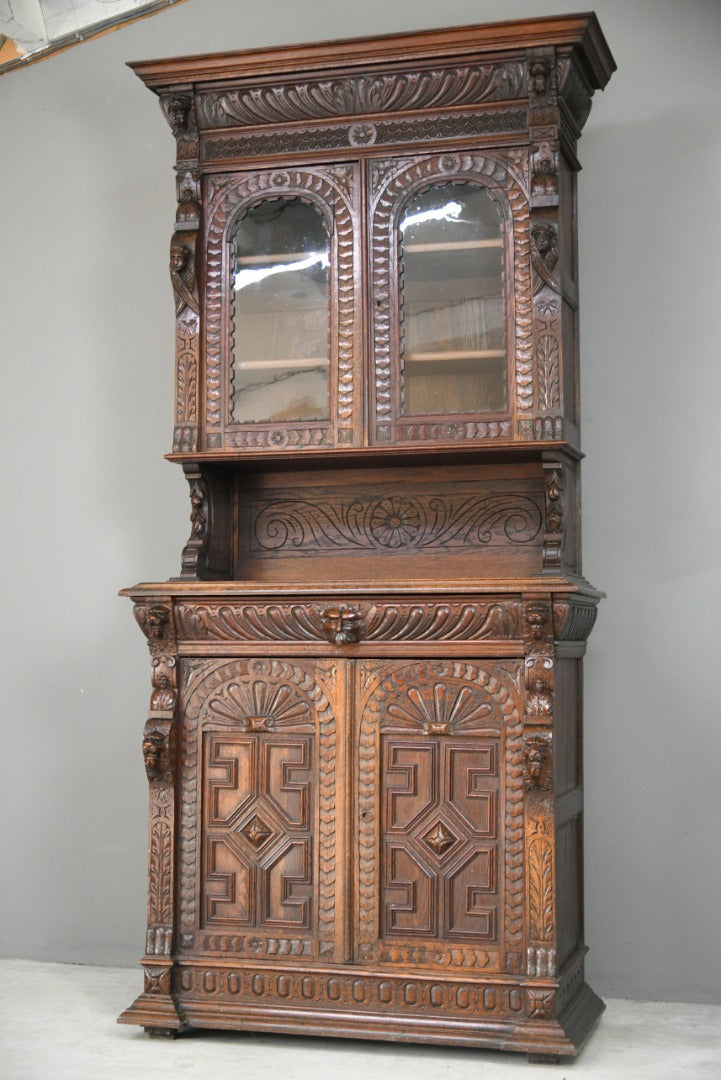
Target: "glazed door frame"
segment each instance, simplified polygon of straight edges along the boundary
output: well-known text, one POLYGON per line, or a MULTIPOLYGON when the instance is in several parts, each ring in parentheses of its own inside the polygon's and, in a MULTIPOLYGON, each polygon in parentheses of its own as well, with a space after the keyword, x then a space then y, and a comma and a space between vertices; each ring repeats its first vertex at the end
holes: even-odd
POLYGON ((531 412, 533 405, 532 293, 530 247, 530 204, 525 176, 528 154, 527 149, 492 149, 456 150, 426 155, 376 158, 369 161, 369 270, 372 296, 372 338, 373 344, 369 440, 371 444, 415 445, 420 443, 458 445, 470 441, 514 438, 518 421, 531 412), (447 183, 466 183, 486 188, 498 205, 504 232, 504 277, 507 374, 507 411, 499 413, 438 415, 402 415, 401 333, 402 305, 398 238, 402 208, 413 194, 447 183))
POLYGON ((208 450, 265 449, 273 451, 362 445, 362 404, 360 391, 362 368, 361 234, 360 217, 361 186, 359 161, 307 164, 214 174, 204 177, 207 210, 204 235, 205 272, 204 313, 205 428, 204 448, 208 450), (234 335, 241 331, 234 327, 231 234, 234 224, 245 211, 266 200, 297 198, 316 207, 330 235, 329 381, 330 419, 235 423, 232 419, 232 382, 234 335))

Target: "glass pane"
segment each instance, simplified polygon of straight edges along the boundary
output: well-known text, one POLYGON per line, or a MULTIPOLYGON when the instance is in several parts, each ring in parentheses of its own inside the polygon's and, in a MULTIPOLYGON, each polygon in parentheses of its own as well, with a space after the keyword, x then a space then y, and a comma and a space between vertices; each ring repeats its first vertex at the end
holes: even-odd
POLYGON ((257 203, 240 221, 232 238, 235 254, 234 277, 234 341, 232 421, 237 422, 264 422, 329 419, 330 415, 329 374, 329 234, 318 209, 298 199, 276 198, 257 203))
POLYGON ((403 412, 409 415, 502 412, 507 409, 505 308, 503 282, 503 233, 499 210, 486 188, 451 182, 419 193, 407 206, 400 224, 400 248, 402 295, 402 330, 403 412))

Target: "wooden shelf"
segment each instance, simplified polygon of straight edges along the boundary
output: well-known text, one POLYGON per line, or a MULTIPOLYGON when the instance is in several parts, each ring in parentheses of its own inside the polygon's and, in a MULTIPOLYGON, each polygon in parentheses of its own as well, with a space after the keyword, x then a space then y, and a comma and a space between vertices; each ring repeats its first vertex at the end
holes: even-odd
POLYGON ((502 238, 492 238, 488 239, 464 241, 431 243, 403 244, 402 249, 404 254, 411 253, 427 253, 450 252, 466 250, 495 249, 502 248, 503 244, 502 238))
POLYGON ((320 367, 329 365, 329 358, 301 357, 286 358, 259 360, 236 361, 236 369, 241 370, 299 368, 304 369, 320 367))
MULTIPOLYGON (((316 262, 320 262, 321 257, 330 258, 329 253, 321 251, 302 251, 298 252, 274 253, 258 253, 246 256, 238 256, 235 261, 239 265, 247 266, 289 263, 308 260, 313 256, 317 256, 316 262)), ((305 266, 304 270, 311 267, 305 266)))
POLYGON ((405 362, 421 362, 487 359, 505 358, 507 352, 502 349, 489 349, 485 350, 461 350, 407 353, 404 357, 405 362))

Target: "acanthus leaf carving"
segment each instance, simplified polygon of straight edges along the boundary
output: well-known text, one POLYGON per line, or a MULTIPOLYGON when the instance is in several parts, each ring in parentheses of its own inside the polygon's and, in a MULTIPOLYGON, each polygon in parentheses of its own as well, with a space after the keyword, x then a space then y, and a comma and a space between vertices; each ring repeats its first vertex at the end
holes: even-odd
POLYGON ((148 924, 164 926, 171 922, 172 914, 171 894, 172 878, 172 834, 168 823, 161 821, 154 824, 151 831, 149 859, 149 887, 148 924))
POLYGON ((316 79, 290 85, 270 85, 235 91, 206 91, 199 94, 199 121, 202 127, 255 126, 289 121, 316 120, 344 115, 351 116, 366 113, 398 113, 432 107, 438 108, 492 101, 517 99, 524 90, 524 65, 517 62, 415 71, 383 75, 366 74, 331 80, 316 79))
POLYGON ((531 823, 531 838, 528 848, 528 893, 529 915, 529 939, 534 942, 548 942, 554 939, 555 906, 554 901, 554 870, 553 847, 547 834, 545 823, 541 820, 531 823))
MULTIPOLYGON (((445 640, 462 641, 521 638, 519 601, 505 598, 462 603, 411 602, 407 603, 360 603, 357 608, 365 624, 363 640, 382 641, 424 641, 445 640)), ((322 609, 312 604, 302 604, 188 603, 180 601, 176 608, 178 631, 182 641, 320 641, 328 639, 322 624, 322 609)))

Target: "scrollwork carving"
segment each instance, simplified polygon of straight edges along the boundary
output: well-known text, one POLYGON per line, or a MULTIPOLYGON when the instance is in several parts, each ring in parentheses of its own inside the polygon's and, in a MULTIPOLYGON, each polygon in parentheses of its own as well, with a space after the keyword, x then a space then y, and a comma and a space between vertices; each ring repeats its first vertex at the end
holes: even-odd
POLYGON ((394 552, 486 546, 498 541, 499 535, 514 544, 530 544, 540 531, 542 521, 537 503, 530 495, 514 493, 447 496, 359 496, 346 499, 336 496, 332 500, 278 499, 265 503, 256 502, 251 508, 252 524, 251 551, 291 554, 299 549, 359 552, 374 550, 394 552))

